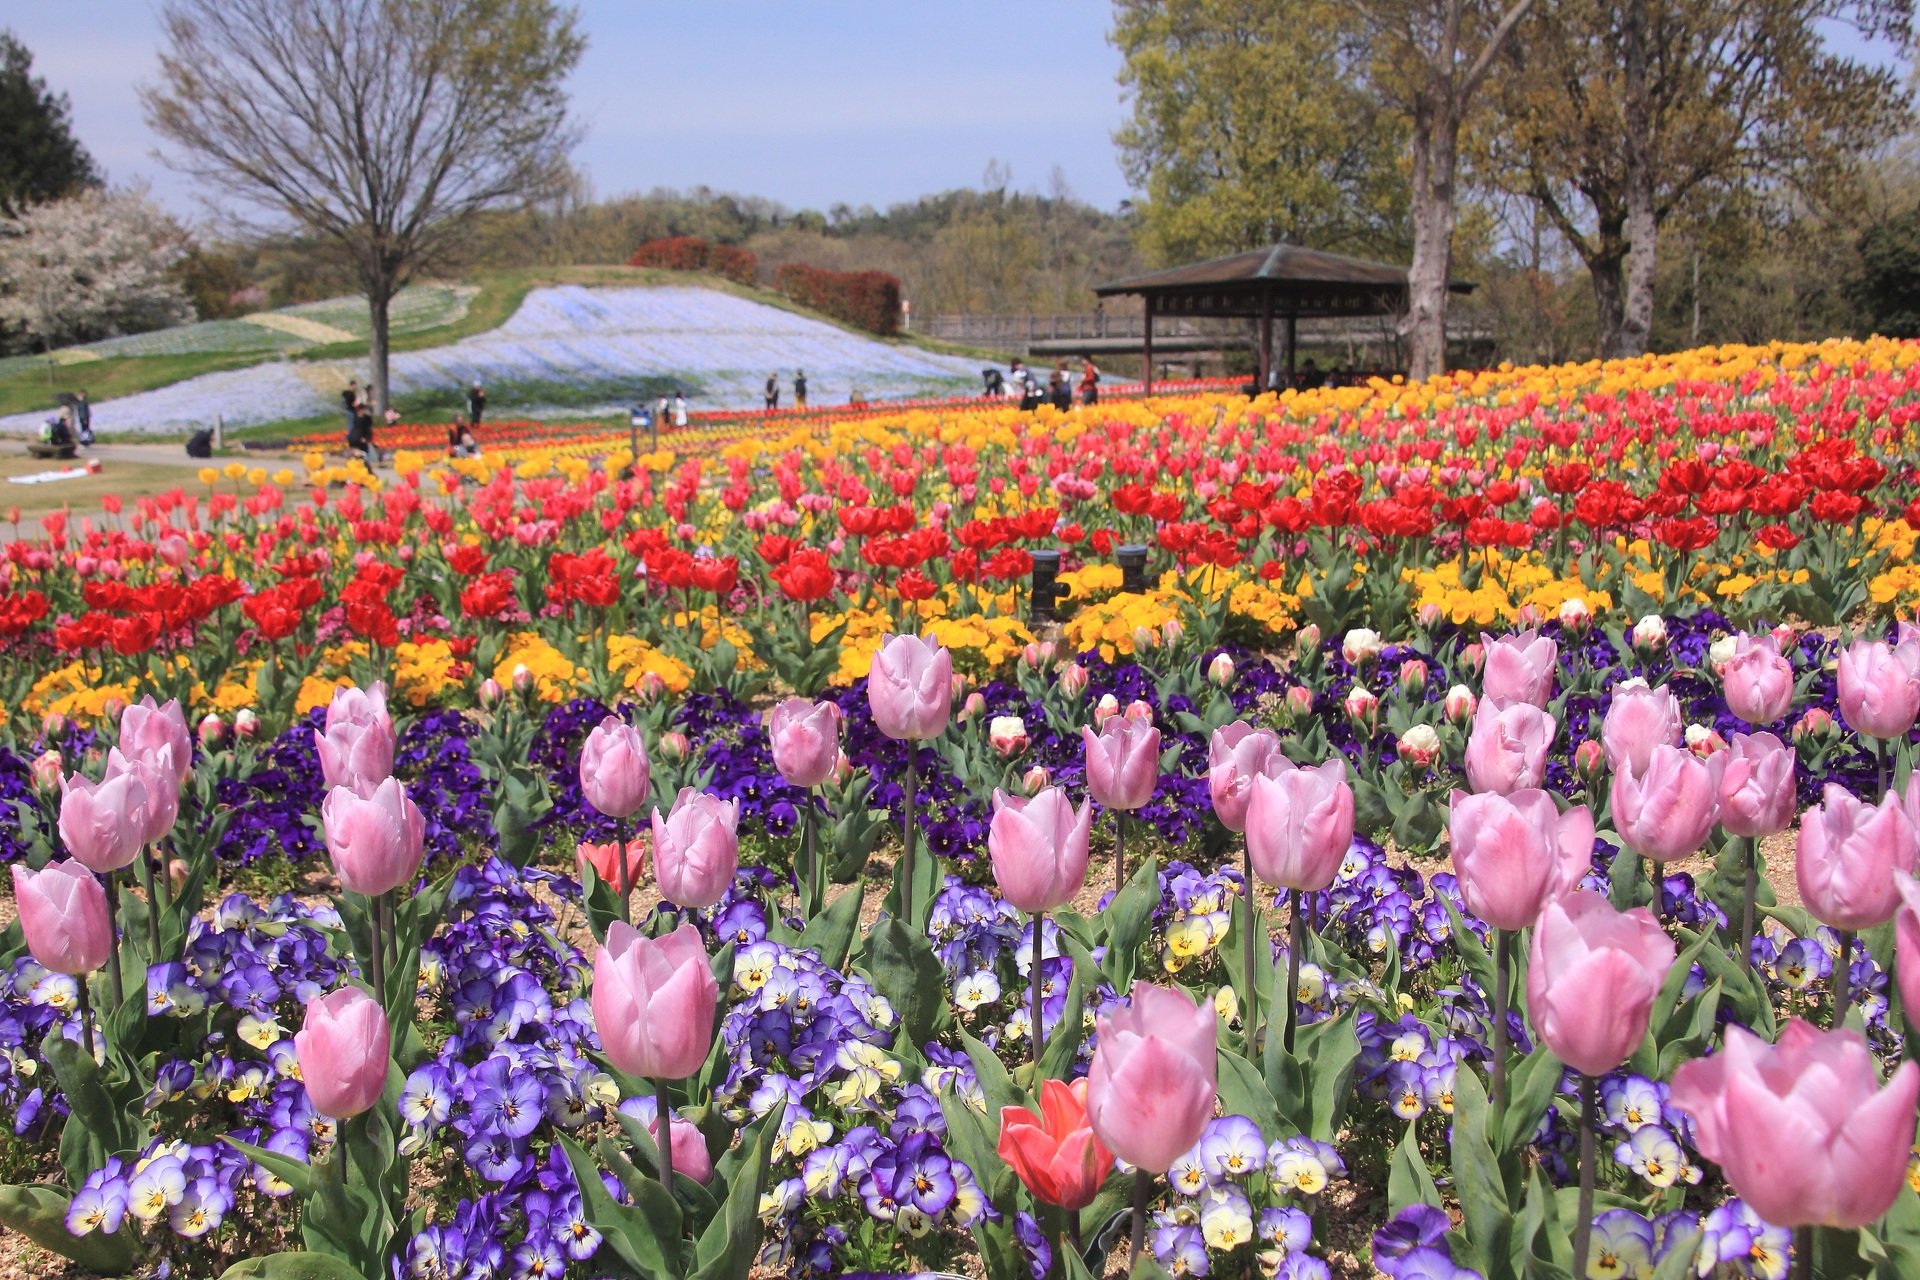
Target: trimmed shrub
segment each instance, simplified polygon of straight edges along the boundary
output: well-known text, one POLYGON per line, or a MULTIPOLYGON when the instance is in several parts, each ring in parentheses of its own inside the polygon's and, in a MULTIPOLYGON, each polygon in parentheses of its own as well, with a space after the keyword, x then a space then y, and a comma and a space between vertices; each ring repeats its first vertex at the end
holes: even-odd
POLYGON ((629 260, 628 266, 684 271, 709 272, 745 285, 754 283, 757 261, 756 254, 736 246, 712 243, 697 237, 683 236, 644 242, 629 260))
POLYGON ((901 313, 901 282, 894 276, 879 271, 837 272, 799 263, 788 263, 776 268, 775 287, 783 295, 800 304, 876 334, 888 336, 898 333, 901 313))

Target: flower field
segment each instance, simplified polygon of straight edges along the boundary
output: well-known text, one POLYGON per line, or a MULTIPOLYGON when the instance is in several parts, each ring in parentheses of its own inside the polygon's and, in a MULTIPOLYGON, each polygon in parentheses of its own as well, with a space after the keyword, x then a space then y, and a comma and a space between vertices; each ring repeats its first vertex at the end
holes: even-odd
POLYGON ((1920 629, 1919 344, 1874 341, 1746 348, 1262 397, 1200 392, 1032 415, 979 403, 802 421, 633 456, 621 438, 516 439, 472 460, 403 453, 396 484, 312 454, 298 473, 233 468, 6 545, 0 588, 0 860, 11 865, 15 918, 0 939, 0 1244, 27 1274, 396 1279, 956 1275, 998 1280, 1201 1277, 1434 1280, 1920 1277, 1919 1068, 1907 1060, 1920 1006, 1920 629))

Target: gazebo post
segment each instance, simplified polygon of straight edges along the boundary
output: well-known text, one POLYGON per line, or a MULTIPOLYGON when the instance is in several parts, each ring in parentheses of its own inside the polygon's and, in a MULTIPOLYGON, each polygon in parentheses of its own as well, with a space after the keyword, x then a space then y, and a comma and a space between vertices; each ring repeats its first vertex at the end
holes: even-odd
POLYGON ((1150 293, 1143 296, 1144 308, 1143 348, 1144 370, 1144 394, 1151 395, 1153 390, 1153 331, 1154 299, 1150 293))
POLYGON ((1262 291, 1262 306, 1260 318, 1257 393, 1264 393, 1270 389, 1273 307, 1272 291, 1270 286, 1262 291))
POLYGON ((1290 310, 1285 319, 1285 332, 1286 362, 1289 385, 1293 384, 1295 376, 1297 353, 1297 312, 1290 310))

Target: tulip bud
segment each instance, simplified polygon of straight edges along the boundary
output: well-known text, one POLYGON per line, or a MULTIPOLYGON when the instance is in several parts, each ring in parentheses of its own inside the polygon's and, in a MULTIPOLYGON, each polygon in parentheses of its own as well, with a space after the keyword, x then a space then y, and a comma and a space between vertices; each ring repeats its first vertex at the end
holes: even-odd
POLYGON ((216 747, 225 738, 226 726, 217 714, 209 713, 197 724, 197 732, 199 740, 203 746, 210 750, 216 747))
POLYGON ((533 675, 529 668, 523 664, 516 664, 513 668, 510 675, 511 686, 514 692, 525 695, 533 686, 533 675))
POLYGON ((236 713, 234 720, 234 730, 236 737, 242 740, 249 740, 257 735, 259 728, 258 716, 250 708, 243 708, 236 713))
POLYGON ((183 890, 185 886, 190 873, 190 868, 184 860, 176 858, 169 860, 167 868, 168 876, 173 890, 176 894, 183 890))
POLYGON ((1297 722, 1310 716, 1312 712, 1314 696, 1310 689, 1302 685, 1295 685, 1288 689, 1286 697, 1286 708, 1290 722, 1297 722))
POLYGON ((969 681, 964 672, 954 672, 950 675, 949 684, 952 699, 966 699, 969 681))
POLYGON ((985 712, 986 706, 984 696, 978 692, 967 695, 957 716, 958 720, 962 723, 968 723, 985 712))
POLYGON ((1162 639, 1168 648, 1178 648, 1184 639, 1184 626, 1176 619, 1168 619, 1162 626, 1161 631, 1162 639))
POLYGON ((1808 740, 1821 742, 1837 734, 1837 726, 1831 713, 1820 707, 1813 707, 1808 709, 1794 725, 1792 735, 1796 743, 1808 740))
POLYGON ((1710 644, 1707 657, 1710 669, 1717 675, 1723 675, 1726 664, 1735 655, 1738 637, 1731 635, 1725 635, 1716 639, 1710 644))
POLYGON ((832 776, 832 780, 837 787, 843 787, 850 781, 853 771, 853 767, 849 758, 843 750, 837 755, 832 776))
POLYGON ((686 734, 676 731, 667 731, 660 735, 657 744, 662 755, 671 760, 682 760, 690 753, 691 745, 686 734))
POLYGON ((1712 727, 1695 724, 1691 724, 1686 727, 1684 735, 1685 743, 1689 751, 1697 757, 1704 759, 1716 753, 1727 749, 1728 743, 1712 727))
POLYGON ((1439 626, 1444 616, 1439 604, 1428 602, 1420 606, 1417 612, 1416 619, 1418 626, 1423 630, 1430 631, 1439 626))
POLYGON ((1516 624, 1523 629, 1532 629, 1537 628, 1540 622, 1539 611, 1536 606, 1529 602, 1522 605, 1515 615, 1516 624))
POLYGON ((1660 615, 1650 614, 1642 617, 1634 626, 1631 637, 1631 643, 1635 650, 1644 654, 1652 654, 1662 651, 1666 646, 1668 638, 1666 624, 1660 615))
POLYGON ((480 704, 484 707, 489 707, 497 703, 505 694, 505 689, 496 679, 489 677, 483 681, 479 687, 478 696, 480 704))
POLYGON ((990 745, 1004 759, 1010 759, 1024 752, 1030 741, 1023 719, 1018 716, 1003 715, 994 717, 990 723, 988 733, 990 745))
POLYGON ((1132 644, 1134 652, 1139 653, 1148 652, 1157 646, 1159 639, 1158 633, 1146 626, 1138 626, 1132 632, 1132 644))
POLYGON ((1602 778, 1606 771, 1606 759, 1603 747, 1598 739, 1589 739, 1581 743, 1574 753, 1574 763, 1577 774, 1584 780, 1590 783, 1602 778))
POLYGON ((1058 680, 1062 692, 1071 698, 1078 698, 1083 695, 1087 688, 1089 677, 1087 670, 1076 661, 1069 663, 1059 671, 1058 680))
POLYGON ((1443 711, 1448 721, 1462 728, 1471 723, 1477 710, 1478 700, 1473 691, 1463 684, 1455 684, 1450 687, 1443 703, 1443 711))
POLYGON ((1378 697, 1364 686, 1356 685, 1348 693, 1343 702, 1345 713, 1358 729, 1371 735, 1377 725, 1378 715, 1378 697))
POLYGON ((1558 614, 1558 618, 1563 628, 1575 635, 1583 635, 1591 624, 1591 614, 1587 603, 1581 597, 1570 597, 1562 602, 1558 614))
POLYGON ((46 739, 52 739, 65 733, 70 723, 66 716, 58 712, 50 711, 43 716, 41 723, 41 736, 46 739))
POLYGON ((1304 657, 1317 651, 1320 647, 1322 640, 1322 633, 1317 624, 1310 623, 1298 629, 1295 639, 1295 650, 1296 656, 1304 657))
POLYGON ((1484 668, 1486 658, 1485 645, 1476 641, 1465 646, 1461 651, 1459 660, 1461 665, 1470 675, 1479 676, 1484 668))
POLYGON ((1096 726, 1103 725, 1107 719, 1115 715, 1120 714, 1121 708, 1116 696, 1110 693, 1101 696, 1094 709, 1093 718, 1096 726))
POLYGON ((53 749, 48 749, 35 758, 31 766, 31 773, 36 790, 42 794, 51 795, 59 792, 63 774, 64 764, 61 753, 53 749))
POLYGON ((1124 710, 1125 717, 1130 720, 1152 723, 1155 717, 1151 705, 1142 700, 1137 699, 1127 704, 1124 710))
POLYGON ((1792 626, 1786 623, 1780 623, 1773 628, 1772 634, 1782 654, 1791 654, 1799 643, 1798 635, 1792 626))
POLYGON ((1428 668, 1424 661, 1416 658, 1411 658, 1402 662, 1398 674, 1398 686, 1403 694, 1412 699, 1418 699, 1424 694, 1428 679, 1428 668))
POLYGON ((102 718, 108 723, 117 726, 121 717, 128 705, 126 700, 117 696, 111 696, 104 700, 102 706, 102 718))
POLYGON ((1050 784, 1051 778, 1048 770, 1042 766, 1036 765, 1028 769, 1022 777, 1022 789, 1027 796, 1035 796, 1050 784))
MULTIPOLYGON (((669 690, 664 678, 657 671, 645 671, 638 683, 636 691, 641 704, 651 704, 666 696, 669 690)), ((515 689, 520 689, 516 674, 515 689)))
POLYGON ((1398 739, 1396 746, 1397 756, 1420 769, 1428 768, 1440 758, 1442 746, 1438 733, 1431 725, 1416 724, 1398 739))
POLYGON ((1357 668, 1371 663, 1379 657, 1383 645, 1380 635, 1371 629, 1356 628, 1347 632, 1342 642, 1341 650, 1343 658, 1351 665, 1357 668))
POLYGON ((1208 665, 1206 674, 1209 682, 1222 689, 1230 689, 1235 682, 1237 674, 1233 660, 1227 653, 1223 652, 1216 655, 1208 665))

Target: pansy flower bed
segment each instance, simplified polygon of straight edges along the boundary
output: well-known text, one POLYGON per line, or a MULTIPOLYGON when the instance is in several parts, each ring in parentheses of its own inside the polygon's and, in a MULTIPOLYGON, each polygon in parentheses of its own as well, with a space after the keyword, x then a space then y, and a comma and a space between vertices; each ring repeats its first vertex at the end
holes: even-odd
POLYGON ((0 1228, 20 1265, 64 1275, 711 1280, 946 1273, 1009 1280, 1115 1275, 1520 1280, 1920 1276, 1911 999, 1920 1001, 1920 785, 1911 780, 1920 697, 1915 447, 1920 345, 1877 341, 1696 351, 1624 364, 1500 371, 1255 400, 1207 394, 1031 415, 995 408, 879 413, 736 441, 714 459, 588 451, 406 464, 396 485, 313 461, 302 486, 241 473, 7 544, 0 575, 0 845, 16 907, 0 948, 0 1228))

